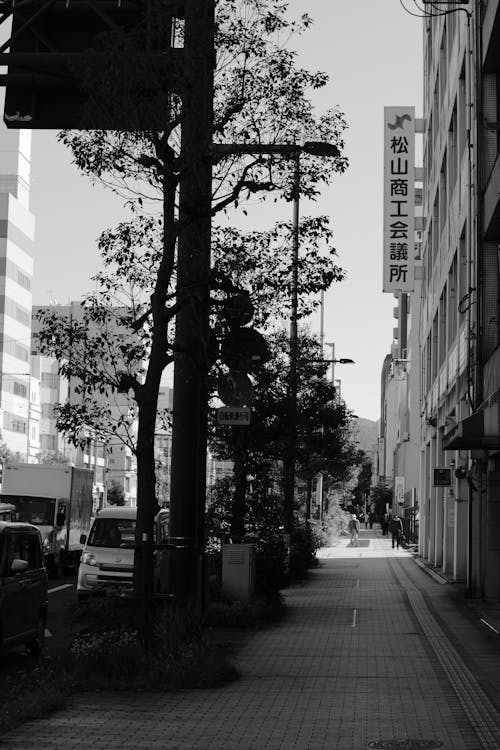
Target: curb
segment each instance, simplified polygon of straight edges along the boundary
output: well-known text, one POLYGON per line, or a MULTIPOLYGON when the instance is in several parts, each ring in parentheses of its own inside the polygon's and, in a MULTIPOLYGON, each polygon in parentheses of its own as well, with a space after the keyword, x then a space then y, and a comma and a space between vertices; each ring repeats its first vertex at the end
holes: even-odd
POLYGON ((439 583, 441 584, 445 584, 449 583, 448 579, 444 576, 438 573, 432 568, 419 558, 414 555, 414 560, 417 565, 439 583))

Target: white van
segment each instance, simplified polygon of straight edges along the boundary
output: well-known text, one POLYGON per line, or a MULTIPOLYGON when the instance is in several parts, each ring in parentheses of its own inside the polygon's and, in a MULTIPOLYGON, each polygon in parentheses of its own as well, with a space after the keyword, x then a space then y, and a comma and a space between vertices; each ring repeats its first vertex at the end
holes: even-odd
MULTIPOLYGON (((100 510, 93 521, 88 537, 82 534, 81 541, 84 547, 78 572, 77 595, 79 600, 83 600, 94 594, 102 595, 112 591, 121 594, 132 593, 135 537, 137 512, 137 507, 113 506, 100 510)), ((168 535, 169 513, 167 509, 161 509, 155 518, 154 534, 155 545, 162 546, 166 551, 168 547, 168 535)), ((164 578, 164 555, 156 546, 159 553, 156 557, 155 576, 164 578)), ((160 585, 159 579, 155 584, 160 585)))

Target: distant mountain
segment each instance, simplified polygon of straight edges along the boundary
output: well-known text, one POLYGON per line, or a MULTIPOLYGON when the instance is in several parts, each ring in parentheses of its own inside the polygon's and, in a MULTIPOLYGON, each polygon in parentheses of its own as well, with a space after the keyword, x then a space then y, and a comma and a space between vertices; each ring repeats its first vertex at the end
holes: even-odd
POLYGON ((378 422, 363 418, 358 417, 353 420, 355 424, 358 434, 359 448, 368 453, 373 453, 376 449, 378 434, 378 422))

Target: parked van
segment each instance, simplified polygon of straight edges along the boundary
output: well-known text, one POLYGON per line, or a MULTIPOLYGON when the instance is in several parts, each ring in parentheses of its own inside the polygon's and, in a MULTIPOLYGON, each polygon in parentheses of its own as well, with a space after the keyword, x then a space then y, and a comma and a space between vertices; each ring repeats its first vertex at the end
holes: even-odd
POLYGON ((25 644, 29 653, 38 654, 43 650, 48 608, 48 593, 47 574, 43 561, 41 537, 39 530, 36 526, 27 523, 0 521, 0 647, 7 647, 25 644))
MULTIPOLYGON (((82 534, 82 543, 85 543, 78 572, 77 594, 78 600, 84 600, 93 595, 104 595, 111 592, 127 595, 132 592, 134 555, 137 507, 113 506, 100 510, 93 521, 88 537, 82 534)), ((155 544, 161 543, 168 537, 168 511, 161 510, 155 520, 155 544)))

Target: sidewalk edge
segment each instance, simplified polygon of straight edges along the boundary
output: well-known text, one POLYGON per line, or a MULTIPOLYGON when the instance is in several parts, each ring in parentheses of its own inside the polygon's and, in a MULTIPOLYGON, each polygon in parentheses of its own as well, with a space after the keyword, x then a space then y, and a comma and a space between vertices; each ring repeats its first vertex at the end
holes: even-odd
POLYGON ((421 558, 414 555, 413 558, 415 562, 418 566, 432 577, 436 581, 441 584, 446 584, 450 582, 445 576, 439 573, 421 559, 421 558))

